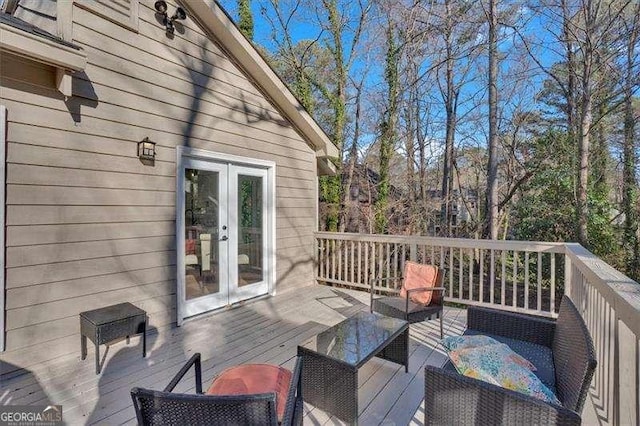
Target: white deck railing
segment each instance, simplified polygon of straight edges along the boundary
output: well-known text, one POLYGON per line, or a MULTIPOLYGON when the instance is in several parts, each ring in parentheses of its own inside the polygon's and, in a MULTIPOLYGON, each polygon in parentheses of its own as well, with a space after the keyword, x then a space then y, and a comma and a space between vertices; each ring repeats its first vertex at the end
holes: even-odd
POLYGON ((640 285, 613 268, 578 244, 437 238, 399 235, 376 235, 318 232, 316 236, 317 244, 317 280, 321 283, 328 283, 369 290, 374 277, 397 277, 374 286, 375 291, 382 292, 399 289, 404 262, 408 260, 438 265, 445 273, 446 301, 469 305, 477 305, 555 318, 563 294, 569 295, 584 317, 596 347, 598 366, 591 386, 593 405, 601 424, 628 425, 640 423, 640 285))
POLYGON ((565 244, 567 285, 564 292, 569 295, 584 317, 594 342, 598 364, 591 388, 591 393, 596 413, 602 424, 631 425, 640 425, 640 285, 629 278, 578 244, 565 244))

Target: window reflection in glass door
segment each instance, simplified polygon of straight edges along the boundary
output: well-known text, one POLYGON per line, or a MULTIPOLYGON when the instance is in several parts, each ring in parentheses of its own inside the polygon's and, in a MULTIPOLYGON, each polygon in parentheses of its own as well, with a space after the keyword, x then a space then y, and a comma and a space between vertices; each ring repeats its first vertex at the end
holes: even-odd
POLYGON ((185 198, 185 295, 187 300, 193 299, 217 293, 220 291, 219 278, 219 249, 218 238, 219 216, 219 186, 220 172, 186 168, 185 173, 185 180, 184 184, 185 198))
POLYGON ((263 223, 263 177, 238 174, 238 192, 237 196, 238 202, 238 249, 237 253, 238 275, 238 286, 240 287, 260 282, 264 280, 263 255, 263 238, 264 234, 263 223))

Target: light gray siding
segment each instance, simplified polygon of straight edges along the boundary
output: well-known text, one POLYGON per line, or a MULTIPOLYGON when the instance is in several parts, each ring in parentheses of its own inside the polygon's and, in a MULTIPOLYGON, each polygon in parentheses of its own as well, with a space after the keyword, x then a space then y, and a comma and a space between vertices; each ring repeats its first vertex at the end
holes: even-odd
POLYGON ((55 69, 6 54, 1 55, 1 104, 8 108, 7 164, 6 351, 0 355, 0 360, 23 367, 79 350, 78 312, 122 301, 132 301, 150 314, 150 325, 162 329, 175 322, 176 263, 175 230, 175 147, 181 145, 276 162, 276 199, 277 291, 313 283, 313 237, 316 203, 315 194, 316 162, 313 150, 261 92, 190 17, 184 23, 184 33, 177 32, 171 40, 155 19, 152 0, 143 0, 139 6, 138 34, 80 7, 74 6, 73 41, 87 52, 88 63, 84 73, 73 78, 73 97, 65 101, 55 87, 55 69), (136 156, 136 145, 146 136, 157 143, 157 155, 154 167, 143 165, 136 156))

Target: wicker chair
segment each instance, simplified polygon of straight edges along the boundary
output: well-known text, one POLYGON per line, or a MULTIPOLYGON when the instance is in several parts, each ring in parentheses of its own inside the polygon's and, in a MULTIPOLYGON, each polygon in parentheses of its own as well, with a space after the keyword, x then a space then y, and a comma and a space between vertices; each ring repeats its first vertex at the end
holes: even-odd
POLYGON ((411 323, 421 322, 432 317, 434 315, 440 319, 440 334, 443 338, 443 315, 444 287, 442 287, 443 277, 443 270, 434 266, 426 265, 422 265, 407 261, 405 264, 405 270, 403 276, 403 283, 401 291, 395 291, 396 295, 374 298, 374 285, 379 282, 398 279, 398 277, 394 277, 378 278, 371 281, 370 302, 370 308, 371 312, 377 312, 384 315, 405 320, 411 323), (433 292, 432 296, 429 304, 417 303, 412 299, 411 295, 418 292, 433 292), (425 273, 425 268, 435 268, 436 273, 434 286, 428 286, 428 283, 424 277, 420 275, 425 273), (424 286, 412 288, 405 288, 405 282, 409 279, 414 281, 421 280, 426 283, 424 286))
POLYGON ((226 425, 261 425, 284 426, 301 425, 303 410, 300 378, 301 368, 300 357, 296 361, 289 386, 284 411, 281 422, 278 421, 277 397, 276 392, 246 395, 205 395, 202 391, 201 364, 200 354, 196 353, 180 370, 162 392, 133 387, 131 394, 139 425, 226 425), (195 368, 195 380, 196 394, 171 393, 178 383, 192 366, 195 368))
POLYGON ((531 361, 537 368, 536 375, 555 392, 562 405, 558 406, 523 394, 459 374, 449 361, 441 368, 430 366, 425 367, 425 425, 497 425, 501 424, 514 425, 526 424, 549 425, 581 425, 580 417, 596 365, 595 352, 591 338, 582 317, 568 297, 564 295, 557 321, 508 312, 476 307, 468 307, 468 329, 464 334, 484 334, 508 344, 513 350, 531 361))

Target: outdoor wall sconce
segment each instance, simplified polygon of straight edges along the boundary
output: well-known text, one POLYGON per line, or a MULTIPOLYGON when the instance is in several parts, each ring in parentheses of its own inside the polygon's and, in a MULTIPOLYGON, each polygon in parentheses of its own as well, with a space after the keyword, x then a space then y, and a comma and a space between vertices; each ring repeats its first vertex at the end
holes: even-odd
POLYGON ((156 153, 155 147, 156 143, 149 140, 146 136, 142 141, 138 142, 138 155, 139 159, 143 162, 154 162, 156 153))
POLYGON ((182 20, 186 19, 186 13, 184 9, 178 6, 175 11, 173 16, 169 17, 167 13, 167 3, 163 0, 157 0, 154 5, 156 11, 161 15, 163 19, 163 23, 166 28, 166 32, 169 34, 173 34, 175 30, 174 20, 182 20))

